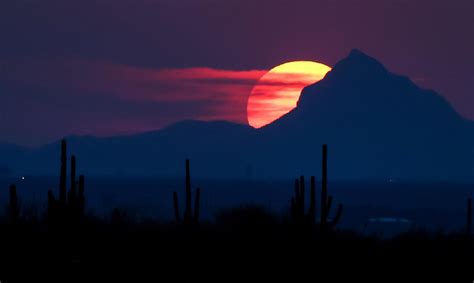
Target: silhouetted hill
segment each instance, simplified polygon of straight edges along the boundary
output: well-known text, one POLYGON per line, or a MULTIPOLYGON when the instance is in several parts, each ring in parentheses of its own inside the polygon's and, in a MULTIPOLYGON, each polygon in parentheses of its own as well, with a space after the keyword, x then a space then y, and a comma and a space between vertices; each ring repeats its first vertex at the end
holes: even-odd
MULTIPOLYGON (((81 168, 87 168, 87 174, 102 174, 176 176, 181 175, 183 158, 190 157, 196 167, 195 174, 199 177, 269 177, 284 178, 320 172, 320 145, 328 143, 330 156, 329 171, 330 179, 427 180, 472 180, 474 175, 474 123, 462 118, 444 98, 432 91, 419 88, 408 78, 391 73, 378 61, 357 50, 353 50, 348 56, 336 64, 323 80, 305 88, 295 109, 262 129, 256 130, 247 126, 220 121, 216 122, 184 121, 161 130, 137 135, 107 138, 75 137, 69 139, 73 151, 80 155, 81 168)), ((40 167, 43 173, 56 173, 58 151, 59 145, 55 143, 38 149, 24 161, 23 167, 36 173, 40 167)))
POLYGON ((279 135, 292 136, 305 142, 305 146, 299 148, 307 149, 312 144, 327 143, 331 145, 332 162, 337 170, 334 174, 351 178, 362 178, 447 179, 462 180, 474 174, 474 156, 473 152, 474 130, 473 123, 462 118, 445 99, 432 91, 419 88, 408 78, 391 73, 379 62, 359 51, 353 50, 347 57, 336 64, 323 80, 304 89, 298 103, 298 107, 280 119, 262 129, 263 134, 272 137, 279 135))
MULTIPOLYGON (((235 124, 223 121, 204 122, 200 121, 183 121, 158 131, 154 131, 133 135, 103 138, 89 137, 66 137, 72 153, 79 156, 80 168, 87 168, 87 175, 138 176, 148 176, 171 177, 182 175, 182 161, 186 158, 190 158, 196 161, 195 176, 209 176, 215 174, 217 178, 226 177, 245 177, 246 167, 240 160, 245 160, 245 150, 252 142, 255 130, 248 126, 235 124)), ((58 168, 58 151, 60 141, 35 149, 24 162, 27 172, 33 171, 40 174, 57 174, 58 168)))

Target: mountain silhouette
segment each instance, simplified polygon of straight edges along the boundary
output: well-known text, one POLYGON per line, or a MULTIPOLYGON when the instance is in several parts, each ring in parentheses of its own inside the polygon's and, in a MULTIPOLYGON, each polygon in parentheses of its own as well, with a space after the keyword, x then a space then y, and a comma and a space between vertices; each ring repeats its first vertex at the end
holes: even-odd
MULTIPOLYGON (((206 122, 202 121, 182 121, 161 130, 132 135, 101 138, 89 136, 74 136, 66 137, 71 152, 79 157, 78 162, 85 168, 88 175, 101 175, 127 177, 144 176, 173 177, 182 175, 182 163, 184 159, 189 158, 195 161, 196 166, 193 170, 193 175, 205 177, 216 174, 217 178, 234 177, 243 177, 247 164, 241 162, 245 159, 247 145, 251 145, 256 130, 252 127, 223 121, 206 122)), ((24 171, 42 175, 57 174, 58 160, 58 150, 60 146, 60 140, 31 151, 24 160, 23 166, 16 170, 20 174, 25 174, 24 171)))
MULTIPOLYGON (((134 135, 105 138, 83 137, 69 137, 69 142, 89 175, 120 175, 181 176, 183 159, 191 158, 196 167, 194 174, 198 177, 225 178, 253 177, 258 178, 287 178, 305 174, 316 174, 320 169, 320 146, 325 143, 329 145, 329 176, 334 179, 359 179, 382 180, 394 179, 415 180, 472 180, 474 175, 474 122, 462 118, 444 98, 432 91, 419 88, 409 78, 391 73, 380 62, 358 50, 352 50, 348 56, 337 63, 324 79, 304 89, 295 109, 268 125, 258 130, 247 126, 221 121, 208 122, 196 121, 184 121, 161 130, 134 135)), ((14 162, 16 171, 40 174, 57 174, 58 142, 31 151, 23 155, 20 162, 14 162)))
POLYGON ((415 179, 432 180, 437 178, 458 180, 473 175, 474 159, 473 151, 474 123, 461 117, 444 98, 432 91, 419 88, 408 78, 391 73, 378 61, 357 50, 353 50, 347 57, 336 64, 323 80, 304 89, 300 97, 297 108, 263 129, 261 134, 273 137, 283 134, 297 138, 305 144, 301 147, 304 151, 312 144, 327 143, 331 145, 333 160, 337 165, 338 172, 349 178, 370 178, 415 179))

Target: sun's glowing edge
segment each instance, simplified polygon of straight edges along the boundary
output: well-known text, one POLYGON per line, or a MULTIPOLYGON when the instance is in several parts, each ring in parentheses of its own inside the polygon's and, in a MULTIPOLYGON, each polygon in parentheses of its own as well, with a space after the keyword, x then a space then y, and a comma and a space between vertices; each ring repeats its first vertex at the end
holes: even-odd
POLYGON ((274 67, 262 76, 252 90, 247 103, 247 117, 249 125, 255 128, 260 128, 270 123, 284 115, 295 108, 302 89, 306 86, 315 83, 323 78, 332 68, 321 63, 310 61, 292 61, 274 67))

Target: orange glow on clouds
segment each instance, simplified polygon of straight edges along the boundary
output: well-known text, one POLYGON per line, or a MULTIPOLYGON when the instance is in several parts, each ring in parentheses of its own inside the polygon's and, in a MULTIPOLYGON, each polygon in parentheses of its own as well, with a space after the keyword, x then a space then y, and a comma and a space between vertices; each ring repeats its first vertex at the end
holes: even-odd
POLYGON ((270 123, 284 115, 295 108, 301 92, 303 88, 322 79, 331 68, 323 64, 310 61, 295 61, 282 64, 272 69, 262 76, 252 90, 248 100, 247 109, 247 113, 248 123, 255 128, 260 128, 270 123))

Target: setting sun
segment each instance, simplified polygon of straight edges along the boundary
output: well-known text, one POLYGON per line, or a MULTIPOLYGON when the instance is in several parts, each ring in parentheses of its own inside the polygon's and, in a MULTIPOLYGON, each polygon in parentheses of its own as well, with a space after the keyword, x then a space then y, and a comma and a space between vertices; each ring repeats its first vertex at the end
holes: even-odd
POLYGON ((301 92, 304 87, 314 83, 322 79, 331 68, 323 64, 310 61, 295 61, 282 64, 272 69, 262 76, 252 90, 248 100, 247 109, 248 124, 255 128, 260 128, 272 122, 295 108, 301 92))

